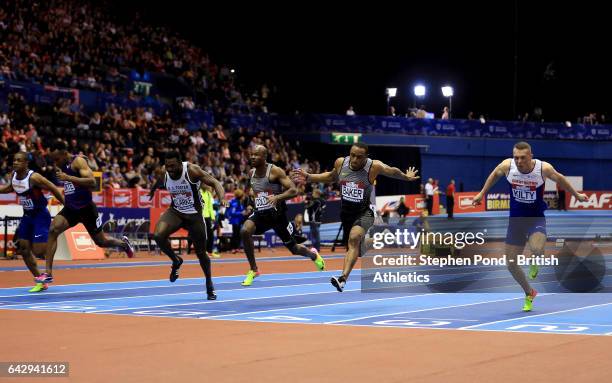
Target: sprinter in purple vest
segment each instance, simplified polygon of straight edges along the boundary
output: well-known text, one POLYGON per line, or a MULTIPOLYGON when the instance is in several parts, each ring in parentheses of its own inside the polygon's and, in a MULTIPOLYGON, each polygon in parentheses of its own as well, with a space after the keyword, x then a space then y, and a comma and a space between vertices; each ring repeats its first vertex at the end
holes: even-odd
POLYGON ((57 239, 59 235, 68 229, 82 222, 97 246, 104 248, 111 247, 117 247, 123 249, 129 257, 133 257, 133 249, 126 235, 121 240, 106 236, 102 230, 102 223, 95 204, 92 200, 92 190, 96 185, 92 171, 83 157, 75 156, 68 152, 66 144, 62 141, 55 141, 50 154, 57 168, 56 174, 58 182, 63 183, 65 200, 64 208, 56 215, 50 227, 47 248, 45 255, 46 261, 46 272, 36 278, 36 283, 53 283, 52 270, 53 261, 57 246, 57 239))

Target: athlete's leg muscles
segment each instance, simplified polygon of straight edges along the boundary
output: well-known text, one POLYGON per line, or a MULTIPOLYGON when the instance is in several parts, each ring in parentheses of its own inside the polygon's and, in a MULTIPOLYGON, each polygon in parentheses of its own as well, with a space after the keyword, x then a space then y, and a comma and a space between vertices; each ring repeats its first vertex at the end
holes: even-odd
POLYGON ((67 219, 62 215, 58 214, 54 218, 51 224, 49 232, 48 240, 45 253, 46 267, 46 273, 52 276, 52 270, 53 262, 55 254, 57 247, 57 239, 59 236, 61 234, 69 228, 69 223, 67 219))
POLYGON ((292 254, 296 255, 300 255, 304 257, 307 257, 314 261, 316 258, 316 254, 308 249, 306 246, 300 244, 296 244, 294 240, 293 243, 288 244, 287 247, 291 252, 292 254))
POLYGON ((174 214, 169 210, 166 210, 161 216, 156 226, 154 233, 154 239, 157 244, 163 253, 167 255, 174 263, 179 262, 179 258, 173 250, 170 244, 169 238, 171 234, 177 231, 181 226, 182 221, 178 215, 174 214))
POLYGON ((256 226, 254 221, 247 219, 243 225, 240 231, 245 253, 249 263, 251 270, 256 272, 258 270, 255 258, 254 245, 252 236, 256 231, 256 226))
POLYGON ((127 246, 125 242, 121 240, 107 235, 101 230, 100 230, 93 234, 90 234, 96 245, 102 248, 117 247, 126 250, 127 246))
POLYGON ((211 266, 211 261, 206 250, 207 241, 206 234, 206 229, 203 217, 200 215, 190 223, 189 234, 192 240, 195 251, 206 279, 206 284, 207 290, 212 290, 213 288, 211 266))
POLYGON ((514 279, 519 284, 526 294, 531 294, 531 287, 522 268, 517 263, 517 255, 522 253, 524 249, 524 246, 520 246, 505 243, 505 253, 507 257, 507 267, 514 279))
POLYGON ((356 262, 359 255, 361 243, 365 235, 365 229, 360 226, 353 226, 350 230, 349 234, 348 245, 348 250, 345 256, 342 276, 345 281, 349 276, 356 262))
MULTIPOLYGON (((39 277, 40 273, 38 269, 36 260, 32 253, 32 245, 29 240, 19 239, 18 244, 18 252, 23 258, 25 264, 34 277, 39 277)), ((44 249, 43 252, 40 252, 41 256, 44 252, 44 249)), ((35 245, 40 245, 39 243, 35 245)))
POLYGON ((532 253, 537 256, 543 255, 545 254, 546 234, 542 232, 533 232, 529 237, 528 241, 529 247, 532 253))

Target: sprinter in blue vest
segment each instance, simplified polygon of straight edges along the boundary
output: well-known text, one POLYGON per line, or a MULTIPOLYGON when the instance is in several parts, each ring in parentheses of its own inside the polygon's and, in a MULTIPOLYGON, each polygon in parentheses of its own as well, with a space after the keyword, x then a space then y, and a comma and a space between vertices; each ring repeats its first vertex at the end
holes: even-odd
MULTIPOLYGON (((585 201, 588 197, 582 193, 578 193, 564 176, 556 171, 551 164, 533 158, 531 147, 527 142, 519 142, 514 145, 513 152, 513 158, 506 159, 497 166, 489 176, 480 192, 474 198, 474 204, 480 204, 483 198, 490 189, 500 178, 505 177, 508 183, 510 191, 510 216, 505 243, 505 252, 508 262, 507 266, 514 279, 520 284, 526 295, 522 311, 531 311, 534 299, 538 292, 531 287, 522 269, 517 263, 517 255, 522 253, 526 243, 529 243, 532 253, 536 255, 543 255, 546 241, 546 222, 544 214, 546 204, 543 198, 545 183, 545 179, 549 178, 573 195, 578 201, 585 201)), ((530 265, 529 277, 534 280, 538 272, 538 266, 530 265)))

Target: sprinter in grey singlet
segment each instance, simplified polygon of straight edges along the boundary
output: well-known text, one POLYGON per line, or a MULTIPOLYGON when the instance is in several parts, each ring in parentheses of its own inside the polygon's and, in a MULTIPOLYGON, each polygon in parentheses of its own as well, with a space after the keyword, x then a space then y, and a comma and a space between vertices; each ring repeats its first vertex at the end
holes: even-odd
POLYGON ((377 160, 368 159, 368 146, 362 143, 356 143, 350 148, 350 156, 336 159, 333 170, 319 174, 309 174, 300 168, 291 172, 292 179, 296 182, 323 183, 339 183, 341 191, 341 219, 344 232, 348 234, 348 250, 345 256, 343 272, 340 276, 331 278, 331 283, 338 291, 342 292, 359 255, 361 244, 367 231, 374 222, 375 207, 371 207, 371 197, 373 190, 373 186, 378 175, 409 181, 418 179, 417 172, 412 166, 404 173, 398 168, 389 166, 377 160))
POLYGON ((262 234, 268 230, 273 229, 276 235, 280 237, 286 247, 294 254, 310 258, 321 272, 325 269, 325 264, 323 259, 314 248, 309 249, 302 245, 298 245, 293 237, 293 226, 287 219, 285 201, 297 196, 297 190, 294 184, 282 169, 266 162, 268 151, 266 147, 259 145, 252 150, 250 157, 250 164, 252 168, 250 172, 250 188, 252 192, 254 201, 254 212, 248 217, 241 230, 241 235, 246 255, 249 262, 250 268, 242 285, 250 286, 255 278, 259 275, 254 253, 253 234, 262 234))

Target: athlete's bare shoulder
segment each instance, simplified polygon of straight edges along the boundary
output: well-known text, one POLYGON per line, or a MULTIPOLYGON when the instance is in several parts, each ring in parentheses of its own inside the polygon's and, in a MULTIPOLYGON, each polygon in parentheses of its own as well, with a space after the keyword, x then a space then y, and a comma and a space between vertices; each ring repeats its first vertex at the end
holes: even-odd
POLYGON ((269 178, 271 182, 277 181, 279 179, 283 178, 287 176, 285 171, 281 168, 273 164, 272 165, 270 172, 269 178))
POLYGON ((512 162, 514 160, 511 158, 506 158, 508 159, 504 159, 498 166, 504 170, 509 170, 512 162))
POLYGON ((89 166, 84 156, 78 155, 76 155, 71 164, 72 169, 74 170, 89 169, 89 166))
POLYGON ((202 180, 212 176, 203 170, 199 165, 191 163, 188 163, 187 168, 187 172, 189 176, 190 179, 195 180, 202 180))
POLYGON ((550 163, 545 161, 541 161, 542 167, 542 169, 548 169, 555 168, 550 163))
POLYGON ((336 169, 339 173, 340 171, 345 159, 344 157, 338 157, 334 163, 334 169, 336 169))

